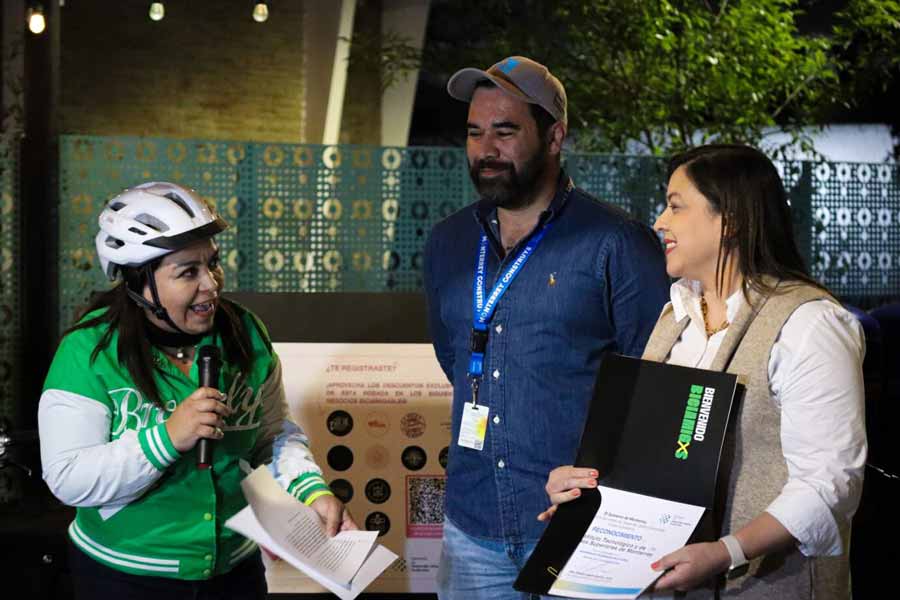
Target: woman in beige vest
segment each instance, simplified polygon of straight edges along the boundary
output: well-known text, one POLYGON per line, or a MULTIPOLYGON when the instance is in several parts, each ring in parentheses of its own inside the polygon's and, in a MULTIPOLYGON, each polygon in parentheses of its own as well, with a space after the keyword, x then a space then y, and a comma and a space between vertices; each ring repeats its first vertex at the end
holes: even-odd
MULTIPOLYGON (((722 537, 719 541, 690 544, 655 561, 652 567, 662 573, 652 597, 663 597, 672 590, 687 591, 687 598, 739 597, 770 600, 848 598, 850 522, 860 499, 866 450, 862 361, 865 350, 862 328, 806 270, 794 239, 787 196, 774 164, 759 151, 745 146, 711 145, 692 149, 670 160, 666 208, 654 226, 664 239, 668 274, 679 280, 671 286, 671 301, 664 308, 644 352, 644 359, 736 373, 746 388, 727 447, 734 452, 730 470, 719 474, 728 484, 719 515, 722 537)), ((546 488, 553 506, 537 518, 548 519, 559 504, 580 496, 580 489, 596 486, 596 470, 567 466, 551 471, 546 488)))

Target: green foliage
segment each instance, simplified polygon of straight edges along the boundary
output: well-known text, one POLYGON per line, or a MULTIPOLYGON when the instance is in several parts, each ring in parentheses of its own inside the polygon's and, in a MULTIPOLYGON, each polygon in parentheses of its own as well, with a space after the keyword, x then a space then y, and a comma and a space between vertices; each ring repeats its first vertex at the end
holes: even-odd
POLYGON ((339 38, 345 41, 351 41, 351 51, 348 59, 351 69, 379 73, 382 94, 393 85, 406 79, 421 67, 421 50, 413 45, 410 37, 393 31, 381 32, 374 34, 363 31, 354 34, 352 41, 345 37, 339 38))
POLYGON ((851 0, 843 10, 838 13, 834 29, 834 47, 843 65, 842 75, 844 100, 834 100, 850 107, 857 96, 865 90, 874 89, 885 91, 891 81, 900 71, 900 2, 893 0, 851 0))
POLYGON ((798 0, 638 0, 480 1, 457 1, 461 18, 476 14, 480 20, 472 37, 486 42, 455 48, 432 46, 426 64, 433 69, 448 73, 462 66, 479 65, 485 67, 510 54, 523 54, 545 63, 565 84, 569 99, 570 132, 579 151, 624 152, 637 143, 647 152, 658 155, 708 141, 760 143, 769 127, 777 125, 803 146, 810 147, 800 128, 814 123, 825 108, 841 95, 842 76, 861 70, 887 41, 895 48, 880 73, 886 73, 898 63, 897 1, 852 0, 842 14, 833 36, 800 35, 794 20, 801 14, 798 0), (863 32, 866 52, 854 54, 855 64, 847 60, 847 49, 860 41, 863 32))

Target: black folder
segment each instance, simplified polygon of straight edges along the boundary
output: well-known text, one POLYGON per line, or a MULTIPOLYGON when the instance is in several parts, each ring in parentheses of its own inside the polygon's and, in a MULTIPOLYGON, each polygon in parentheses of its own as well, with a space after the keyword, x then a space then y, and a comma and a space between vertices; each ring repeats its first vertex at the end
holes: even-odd
MULTIPOLYGON (((728 373, 683 367, 609 354, 601 362, 575 465, 599 470, 598 483, 602 486, 712 509, 716 494, 717 474, 726 433, 738 386, 736 376, 728 373)), ((582 539, 603 501, 599 490, 583 490, 581 497, 560 506, 513 585, 516 590, 545 595, 582 539)))

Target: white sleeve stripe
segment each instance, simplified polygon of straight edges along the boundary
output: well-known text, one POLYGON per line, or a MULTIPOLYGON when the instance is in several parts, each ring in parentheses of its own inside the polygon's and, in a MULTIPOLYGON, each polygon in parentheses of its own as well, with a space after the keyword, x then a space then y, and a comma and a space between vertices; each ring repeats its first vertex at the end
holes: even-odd
POLYGON ((166 426, 163 424, 157 425, 159 426, 154 427, 152 432, 154 444, 162 458, 161 462, 164 464, 169 465, 173 464, 177 459, 177 457, 171 455, 168 451, 161 435, 160 428, 166 426))
POLYGON ((146 433, 145 437, 148 446, 151 451, 156 462, 162 465, 168 464, 161 452, 159 446, 160 444, 158 440, 158 431, 154 428, 146 433))
POLYGON ((314 487, 318 485, 325 485, 324 479, 320 477, 311 477, 305 480, 296 487, 295 490, 296 493, 301 493, 306 490, 310 488, 314 487))

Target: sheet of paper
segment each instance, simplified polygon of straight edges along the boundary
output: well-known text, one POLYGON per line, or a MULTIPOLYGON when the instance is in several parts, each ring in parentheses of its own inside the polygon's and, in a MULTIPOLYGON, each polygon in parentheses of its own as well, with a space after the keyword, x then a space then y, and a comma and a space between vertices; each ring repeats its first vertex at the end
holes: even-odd
POLYGON ((249 505, 226 522, 226 526, 265 547, 330 590, 344 600, 351 600, 397 558, 395 554, 375 542, 377 531, 358 531, 342 532, 332 538, 327 536, 316 513, 286 493, 272 477, 267 468, 259 467, 241 483, 249 505))
POLYGON ((549 594, 581 598, 630 600, 637 597, 662 574, 649 567, 655 560, 683 546, 694 530, 704 512, 703 507, 673 502, 605 487, 598 486, 602 499, 602 504, 582 540, 549 591, 549 594))

